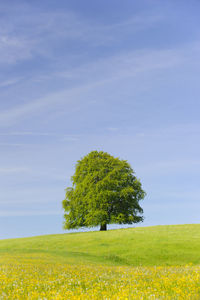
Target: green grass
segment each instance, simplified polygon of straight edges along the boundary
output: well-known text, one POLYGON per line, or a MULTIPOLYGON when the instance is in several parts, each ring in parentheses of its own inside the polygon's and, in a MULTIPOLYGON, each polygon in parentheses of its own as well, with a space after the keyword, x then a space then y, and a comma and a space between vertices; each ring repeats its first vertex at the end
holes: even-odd
POLYGON ((14 258, 17 262, 25 258, 35 260, 41 259, 47 263, 52 262, 76 264, 94 264, 117 265, 140 266, 170 266, 185 265, 190 263, 195 264, 200 264, 200 224, 195 224, 191 225, 176 225, 164 226, 144 227, 127 229, 113 230, 105 232, 92 232, 50 235, 27 238, 0 240, 0 254, 1 258, 5 257, 14 258))

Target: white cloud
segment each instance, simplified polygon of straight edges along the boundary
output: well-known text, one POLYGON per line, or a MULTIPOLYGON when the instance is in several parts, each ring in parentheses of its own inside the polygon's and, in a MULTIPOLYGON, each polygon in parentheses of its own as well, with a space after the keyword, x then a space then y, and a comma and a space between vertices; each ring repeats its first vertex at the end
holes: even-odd
POLYGON ((79 139, 80 135, 63 134, 48 132, 38 132, 24 131, 20 131, 18 132, 0 132, 0 136, 22 136, 27 137, 25 136, 46 137, 57 137, 63 140, 64 141, 70 140, 74 140, 74 141, 79 139))
POLYGON ((31 50, 32 52, 32 41, 19 37, 14 37, 7 35, 5 35, 0 37, 0 64, 10 64, 15 63, 19 60, 25 60, 32 57, 31 50))
POLYGON ((200 172, 199 170, 200 164, 200 160, 183 158, 183 159, 170 160, 166 159, 165 161, 157 161, 159 160, 150 163, 146 163, 145 165, 140 164, 140 166, 137 166, 137 170, 141 173, 145 175, 151 175, 151 176, 155 175, 157 176, 161 174, 169 174, 169 173, 174 175, 178 173, 178 174, 184 172, 200 172))
POLYGON ((0 143, 0 146, 3 147, 19 147, 26 146, 29 144, 21 143, 0 143))
POLYGON ((94 21, 86 20, 80 15, 68 10, 62 11, 44 11, 35 9, 34 5, 20 5, 18 2, 14 7, 6 6, 2 8, 6 16, 10 18, 1 18, 0 23, 0 64, 9 64, 18 62, 18 61, 30 59, 38 54, 44 56, 45 58, 50 57, 55 60, 54 50, 54 45, 60 43, 60 41, 67 41, 71 43, 73 42, 71 41, 86 42, 92 45, 96 45, 108 43, 119 39, 119 34, 124 35, 131 31, 133 33, 142 30, 159 22, 164 18, 160 15, 145 14, 139 15, 133 15, 130 19, 117 23, 105 26, 94 21))
POLYGON ((119 129, 120 128, 112 127, 108 127, 107 130, 113 132, 117 132, 119 129))
POLYGON ((15 84, 19 82, 22 78, 20 77, 18 78, 12 78, 7 80, 1 81, 0 82, 0 87, 7 87, 15 84))
POLYGON ((6 175, 18 173, 25 173, 29 172, 29 169, 24 167, 4 167, 2 168, 1 166, 0 171, 0 175, 6 175))
POLYGON ((75 87, 51 94, 19 106, 6 110, 0 112, 0 126, 9 126, 14 124, 23 118, 26 118, 33 114, 38 113, 41 111, 55 107, 61 104, 68 104, 79 101, 87 91, 102 86, 111 82, 125 78, 134 77, 140 74, 173 67, 173 66, 178 64, 185 57, 181 57, 179 51, 165 50, 151 51, 136 52, 128 52, 108 58, 99 60, 98 62, 82 66, 82 67, 71 70, 71 74, 73 74, 75 82, 78 81, 79 83, 74 85, 75 87), (84 83, 80 82, 77 78, 84 78, 84 83))
POLYGON ((6 210, 1 210, 0 213, 0 217, 21 216, 34 216, 51 215, 63 215, 63 212, 54 210, 46 211, 41 211, 25 210, 16 211, 6 210))

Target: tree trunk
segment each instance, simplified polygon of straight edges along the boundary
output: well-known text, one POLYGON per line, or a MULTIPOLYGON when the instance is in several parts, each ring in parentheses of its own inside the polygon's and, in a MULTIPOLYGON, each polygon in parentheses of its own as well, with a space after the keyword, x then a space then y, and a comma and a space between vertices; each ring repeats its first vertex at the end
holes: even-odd
POLYGON ((107 224, 101 224, 100 227, 100 231, 106 231, 107 229, 107 224))

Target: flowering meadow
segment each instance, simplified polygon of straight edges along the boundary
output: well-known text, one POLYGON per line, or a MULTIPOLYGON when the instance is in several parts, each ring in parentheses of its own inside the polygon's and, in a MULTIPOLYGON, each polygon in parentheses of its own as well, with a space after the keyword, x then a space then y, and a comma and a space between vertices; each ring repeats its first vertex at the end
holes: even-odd
POLYGON ((4 256, 0 261, 0 299, 8 299, 12 300, 17 299, 200 299, 200 266, 195 266, 189 265, 178 267, 135 267, 117 266, 85 265, 51 263, 45 263, 45 259, 42 255, 36 259, 30 259, 25 255, 23 259, 17 260, 17 258, 4 256))
POLYGON ((96 299, 115 300, 119 299, 158 300, 183 300, 187 299, 200 300, 200 224, 185 225, 142 227, 117 230, 111 230, 103 232, 92 232, 65 234, 49 235, 27 238, 0 240, 0 300, 31 299, 39 300, 70 299, 96 299))

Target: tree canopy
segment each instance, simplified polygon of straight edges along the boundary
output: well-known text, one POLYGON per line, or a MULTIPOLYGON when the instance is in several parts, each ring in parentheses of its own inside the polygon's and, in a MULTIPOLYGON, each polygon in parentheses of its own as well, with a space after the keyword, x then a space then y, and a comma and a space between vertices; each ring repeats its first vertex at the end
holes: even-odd
POLYGON ((77 162, 74 175, 71 177, 72 183, 72 187, 66 188, 66 196, 63 202, 63 207, 65 211, 64 217, 65 219, 65 228, 70 229, 82 227, 90 227, 100 225, 100 230, 107 230, 107 224, 131 224, 143 221, 143 210, 139 204, 139 201, 144 198, 145 194, 142 188, 140 181, 137 179, 133 170, 127 161, 116 158, 105 152, 101 151, 93 151, 77 162))

